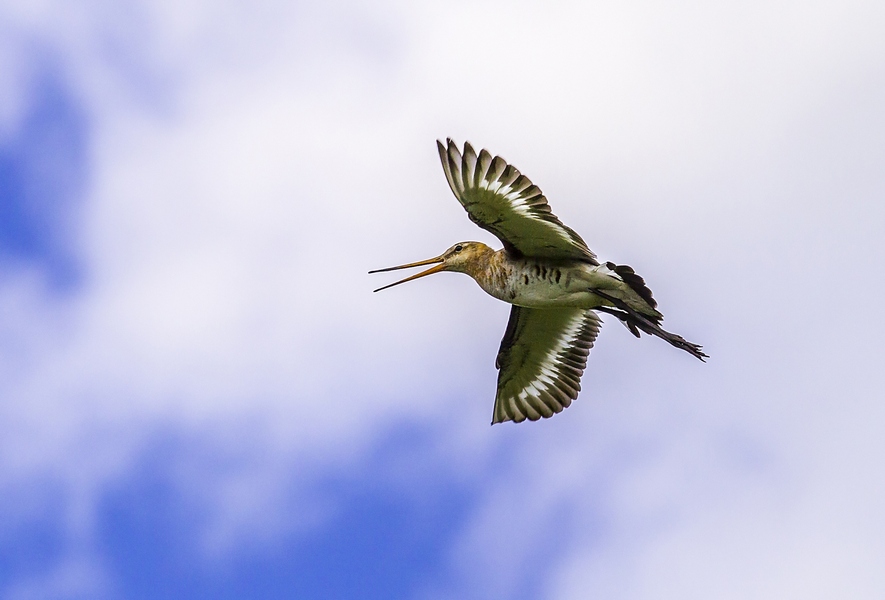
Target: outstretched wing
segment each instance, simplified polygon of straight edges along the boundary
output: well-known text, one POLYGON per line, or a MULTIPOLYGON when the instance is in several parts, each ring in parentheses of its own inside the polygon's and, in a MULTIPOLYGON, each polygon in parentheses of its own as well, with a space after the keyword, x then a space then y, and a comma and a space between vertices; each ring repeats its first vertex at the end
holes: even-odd
POLYGON ((552 213, 545 197, 537 186, 499 156, 493 157, 484 149, 477 155, 470 143, 465 143, 463 157, 453 141, 448 138, 447 145, 437 142, 441 161, 450 187, 466 210, 471 220, 500 239, 508 253, 516 257, 522 256, 583 261, 594 265, 598 264, 595 256, 576 232, 566 226, 552 213))
POLYGON ((510 318, 495 364, 499 370, 498 385, 493 418, 493 424, 509 420, 516 422, 548 418, 568 407, 580 392, 580 379, 586 366, 587 358, 598 334, 601 322, 595 311, 579 309, 532 309, 513 305, 510 318))

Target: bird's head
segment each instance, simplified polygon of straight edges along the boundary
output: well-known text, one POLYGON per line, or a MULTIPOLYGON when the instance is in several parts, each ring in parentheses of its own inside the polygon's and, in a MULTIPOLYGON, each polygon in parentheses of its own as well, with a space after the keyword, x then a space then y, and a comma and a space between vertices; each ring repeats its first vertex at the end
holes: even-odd
POLYGON ((471 274, 472 270, 482 258, 494 252, 491 248, 480 242, 473 242, 469 241, 455 244, 439 256, 422 261, 372 271, 368 273, 374 273, 390 271, 434 264, 431 268, 414 275, 375 290, 378 291, 425 276, 444 271, 460 272, 471 274))

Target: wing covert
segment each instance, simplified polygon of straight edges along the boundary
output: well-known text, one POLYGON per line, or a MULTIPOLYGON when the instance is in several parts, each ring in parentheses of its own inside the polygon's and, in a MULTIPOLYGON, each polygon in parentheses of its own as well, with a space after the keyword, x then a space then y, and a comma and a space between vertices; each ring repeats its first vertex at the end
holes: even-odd
POLYGON ((580 392, 580 379, 586 366, 587 358, 599 332, 601 321, 594 311, 581 309, 533 309, 513 305, 510 318, 496 361, 496 366, 499 370, 498 384, 493 417, 493 424, 509 420, 516 422, 548 418, 568 407, 580 392))
POLYGON ((498 156, 493 157, 484 149, 477 155, 470 143, 465 143, 463 155, 452 140, 448 138, 446 146, 438 140, 439 154, 446 177, 451 189, 474 223, 495 235, 504 245, 509 254, 516 256, 577 260, 597 265, 596 257, 579 235, 560 221, 552 212, 542 191, 517 169, 498 156))

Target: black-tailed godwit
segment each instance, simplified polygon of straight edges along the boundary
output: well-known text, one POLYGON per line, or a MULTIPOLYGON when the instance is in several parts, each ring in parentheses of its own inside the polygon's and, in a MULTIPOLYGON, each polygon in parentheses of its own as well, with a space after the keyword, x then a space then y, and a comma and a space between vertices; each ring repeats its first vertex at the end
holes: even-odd
POLYGON ((580 379, 601 324, 597 311, 615 316, 638 338, 641 332, 659 337, 702 360, 707 357, 701 347, 661 328, 662 315, 645 281, 629 266, 599 261, 579 235, 555 217, 540 189, 505 160, 482 149, 478 156, 471 145, 465 142, 463 155, 450 138, 445 145, 437 141, 440 158, 450 187, 474 223, 495 235, 505 246, 497 252, 480 242, 460 242, 435 258, 369 272, 374 273, 434 264, 427 270, 376 290, 381 290, 438 272, 449 271, 469 274, 487 294, 512 305, 509 322, 496 359, 499 375, 492 423, 549 418, 570 405, 580 392, 580 379))

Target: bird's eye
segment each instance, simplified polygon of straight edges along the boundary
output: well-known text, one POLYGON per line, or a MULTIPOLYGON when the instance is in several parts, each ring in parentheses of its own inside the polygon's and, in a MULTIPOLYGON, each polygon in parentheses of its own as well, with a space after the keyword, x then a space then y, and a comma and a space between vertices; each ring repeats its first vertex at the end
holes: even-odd
POLYGON ((461 250, 463 249, 462 245, 459 244, 454 247, 454 251, 457 252, 463 251, 461 250))

